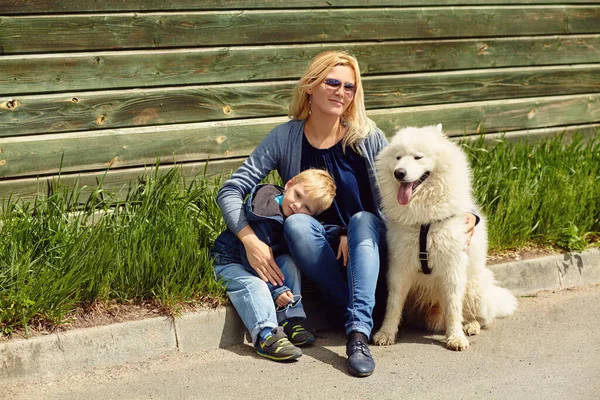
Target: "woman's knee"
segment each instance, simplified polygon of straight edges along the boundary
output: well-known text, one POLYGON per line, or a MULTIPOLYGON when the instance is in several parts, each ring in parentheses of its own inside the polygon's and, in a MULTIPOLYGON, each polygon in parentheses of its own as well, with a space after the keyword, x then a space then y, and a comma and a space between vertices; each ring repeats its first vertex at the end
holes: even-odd
POLYGON ((362 230, 366 229, 378 233, 384 230, 384 224, 382 220, 378 217, 372 213, 365 211, 360 211, 352 216, 349 222, 348 227, 349 231, 354 230, 362 230))
POLYGON ((324 231, 322 226, 314 217, 304 214, 295 214, 288 217, 284 222, 284 237, 288 244, 304 240, 313 237, 320 237, 324 236, 324 231))
POLYGON ((349 222, 349 224, 369 224, 376 223, 376 221, 380 219, 372 213, 367 211, 359 211, 352 216, 349 222))

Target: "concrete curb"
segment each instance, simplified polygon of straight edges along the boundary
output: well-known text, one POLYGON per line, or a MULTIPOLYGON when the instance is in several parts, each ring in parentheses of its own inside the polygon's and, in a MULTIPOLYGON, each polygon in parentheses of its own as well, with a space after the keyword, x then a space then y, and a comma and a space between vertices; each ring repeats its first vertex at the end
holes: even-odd
MULTIPOLYGON (((172 321, 163 317, 77 330, 29 339, 17 339, 0 343, 0 380, 46 377, 87 367, 116 365, 128 362, 135 362, 176 352, 192 353, 201 350, 212 350, 244 342, 244 328, 233 307, 224 307, 220 309, 190 313, 172 321)), ((600 283, 600 249, 596 248, 579 253, 570 253, 489 266, 501 286, 508 288, 516 295, 528 295, 543 290, 551 290, 600 283)))
POLYGON ((567 288, 582 285, 600 283, 600 247, 580 252, 573 252, 533 259, 493 265, 488 266, 494 273, 496 279, 500 285, 509 289, 517 296, 527 295, 544 290, 553 290, 567 288))

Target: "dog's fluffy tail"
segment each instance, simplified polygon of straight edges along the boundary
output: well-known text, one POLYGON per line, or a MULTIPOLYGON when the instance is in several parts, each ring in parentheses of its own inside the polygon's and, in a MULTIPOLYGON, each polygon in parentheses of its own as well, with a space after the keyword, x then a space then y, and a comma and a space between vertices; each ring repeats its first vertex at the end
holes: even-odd
POLYGON ((493 285, 491 289, 490 298, 490 302, 492 315, 496 318, 506 317, 514 313, 517 307, 517 300, 513 294, 508 290, 504 288, 493 285))

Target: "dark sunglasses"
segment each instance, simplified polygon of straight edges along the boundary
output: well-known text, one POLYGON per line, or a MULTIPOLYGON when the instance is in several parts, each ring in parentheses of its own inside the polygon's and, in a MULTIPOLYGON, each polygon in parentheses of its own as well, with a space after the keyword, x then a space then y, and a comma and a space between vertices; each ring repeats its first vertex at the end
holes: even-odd
MULTIPOLYGON (((338 89, 342 86, 342 82, 340 80, 334 79, 325 79, 325 84, 329 87, 334 89, 338 89)), ((356 90, 356 85, 351 83, 345 83, 344 85, 343 83, 344 92, 349 95, 354 95, 354 94, 356 90)))

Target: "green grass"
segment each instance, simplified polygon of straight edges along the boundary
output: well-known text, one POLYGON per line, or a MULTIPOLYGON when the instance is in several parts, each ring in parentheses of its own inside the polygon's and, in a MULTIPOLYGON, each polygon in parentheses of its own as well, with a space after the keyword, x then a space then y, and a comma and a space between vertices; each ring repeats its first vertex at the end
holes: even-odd
MULTIPOLYGON (((225 227, 215 199, 220 179, 210 180, 201 175, 186 182, 179 168, 160 176, 157 171, 142 176, 132 184, 125 200, 118 200, 102 189, 102 182, 96 188, 64 187, 58 180, 46 193, 31 201, 5 201, 0 216, 0 329, 4 335, 33 326, 55 327, 64 323, 75 310, 100 302, 152 302, 171 314, 177 313, 181 305, 211 299, 224 300, 223 290, 215 280, 208 250, 215 238, 225 227)), ((472 160, 476 195, 489 222, 490 249, 497 251, 533 244, 579 250, 598 242, 600 227, 600 145, 598 138, 584 143, 579 137, 565 145, 560 137, 535 144, 512 144, 500 139, 488 145, 482 140, 462 144, 472 160)), ((268 180, 282 184, 274 174, 268 180)))
POLYGON ((179 304, 199 299, 203 296, 223 297, 222 290, 213 277, 213 272, 208 250, 214 239, 225 227, 215 200, 218 184, 199 177, 186 184, 178 167, 163 176, 152 174, 142 177, 133 185, 124 201, 111 201, 109 195, 97 189, 84 204, 78 204, 82 188, 66 188, 56 184, 49 196, 21 205, 14 201, 5 205, 2 217, 3 227, 0 239, 0 327, 5 334, 32 324, 58 325, 64 322, 66 316, 78 307, 109 299, 124 302, 131 300, 151 300, 169 312, 176 312, 179 304), (104 215, 100 219, 95 213, 101 209, 104 215), (98 221, 94 224, 89 223, 93 217, 98 221))
POLYGON ((571 142, 565 142, 561 136, 536 143, 510 143, 502 139, 486 145, 483 140, 462 144, 472 160, 475 195, 488 218, 490 250, 499 250, 521 247, 531 242, 573 250, 581 250, 587 247, 591 241, 597 241, 600 230, 600 141, 598 137, 584 142, 583 136, 575 136, 571 142))

